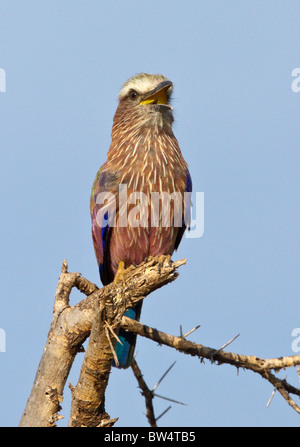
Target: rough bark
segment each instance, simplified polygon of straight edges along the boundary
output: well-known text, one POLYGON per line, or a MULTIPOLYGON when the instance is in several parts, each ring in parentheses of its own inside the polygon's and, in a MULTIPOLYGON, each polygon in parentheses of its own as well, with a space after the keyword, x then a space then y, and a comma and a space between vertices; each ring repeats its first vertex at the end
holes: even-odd
MULTIPOLYGON (((275 375, 279 370, 294 366, 300 365, 300 355, 268 359, 227 352, 223 350, 230 342, 218 349, 211 348, 186 340, 186 336, 196 329, 191 330, 188 334, 177 337, 147 326, 123 316, 124 311, 135 305, 156 289, 176 279, 178 275, 178 269, 186 260, 172 262, 170 257, 150 258, 138 267, 130 267, 114 282, 100 289, 77 273, 69 273, 64 260, 56 291, 52 320, 44 351, 36 375, 32 390, 20 423, 21 427, 38 426, 51 427, 56 425, 57 420, 61 418, 59 414, 65 384, 76 355, 82 348, 82 343, 90 336, 78 383, 75 387, 71 386, 72 394, 72 405, 69 426, 112 426, 117 419, 111 419, 105 410, 105 391, 108 383, 116 339, 115 335, 121 327, 182 352, 218 364, 228 364, 255 372, 268 381, 282 396, 294 410, 300 414, 300 408, 290 395, 300 396, 300 390, 275 375), (74 286, 87 296, 74 306, 69 306, 69 296, 74 286)), ((154 393, 147 388, 139 368, 134 364, 133 370, 145 397, 148 420, 151 426, 155 426, 156 421, 152 404, 154 393)))
MULTIPOLYGON (((123 312, 133 306, 153 291, 174 280, 178 275, 177 270, 186 260, 172 262, 169 256, 157 258, 151 258, 139 266, 127 269, 119 282, 112 283, 100 289, 77 273, 68 273, 66 260, 64 261, 56 292, 52 321, 45 347, 36 375, 32 390, 19 425, 24 426, 39 426, 46 427, 55 426, 57 420, 61 417, 58 413, 60 409, 64 387, 75 357, 85 339, 89 336, 93 323, 97 338, 97 343, 90 346, 83 367, 85 372, 77 387, 73 391, 73 403, 82 400, 86 404, 90 400, 91 409, 97 400, 98 409, 91 410, 98 414, 98 421, 101 425, 101 419, 107 421, 108 417, 105 412, 103 394, 107 384, 112 356, 106 330, 102 321, 111 322, 118 328, 123 312), (69 298, 72 287, 76 287, 88 296, 73 307, 69 306, 69 298), (90 381, 94 382, 93 399, 86 394, 91 385, 90 381), (99 390, 95 393, 98 387, 96 383, 101 378, 101 396, 99 401, 99 390), (97 380, 92 379, 91 374, 96 374, 97 380), (99 414, 100 408, 103 415, 99 414), (91 373, 88 379, 88 372, 91 373)), ((87 415, 78 423, 78 412, 73 405, 70 425, 87 424, 87 415)))

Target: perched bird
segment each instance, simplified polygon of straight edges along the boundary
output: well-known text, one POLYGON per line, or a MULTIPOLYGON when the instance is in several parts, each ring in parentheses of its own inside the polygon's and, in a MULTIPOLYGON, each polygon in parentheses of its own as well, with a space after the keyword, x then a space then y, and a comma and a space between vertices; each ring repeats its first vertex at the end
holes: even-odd
MULTIPOLYGON (((99 170, 93 183, 90 205, 93 241, 102 283, 106 285, 113 281, 120 265, 126 268, 132 265, 137 265, 150 256, 171 255, 178 247, 188 223, 191 204, 189 200, 184 200, 185 192, 192 192, 192 183, 188 168, 172 130, 173 117, 170 99, 173 87, 172 82, 162 75, 141 73, 131 78, 123 85, 119 97, 119 102, 113 121, 111 144, 107 154, 107 160, 99 170)), ((123 344, 117 343, 116 350, 119 364, 114 366, 125 368, 130 365, 135 347, 136 336, 121 329, 118 336, 123 344)), ((138 320, 141 312, 142 302, 135 307, 127 311, 125 315, 138 320)))

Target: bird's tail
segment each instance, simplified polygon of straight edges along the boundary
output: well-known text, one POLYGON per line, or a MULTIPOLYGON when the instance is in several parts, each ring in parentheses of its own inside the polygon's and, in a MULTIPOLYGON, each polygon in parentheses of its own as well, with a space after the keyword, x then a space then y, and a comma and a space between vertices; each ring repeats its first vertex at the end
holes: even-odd
MULTIPOLYGON (((128 332, 121 328, 118 335, 119 338, 122 343, 117 342, 116 347, 116 353, 119 363, 118 367, 113 360, 112 365, 119 368, 126 368, 130 366, 133 356, 135 348, 136 340, 136 335, 131 332, 128 332)), ((135 307, 127 310, 124 315, 128 317, 139 321, 141 312, 142 304, 141 300, 135 307)))

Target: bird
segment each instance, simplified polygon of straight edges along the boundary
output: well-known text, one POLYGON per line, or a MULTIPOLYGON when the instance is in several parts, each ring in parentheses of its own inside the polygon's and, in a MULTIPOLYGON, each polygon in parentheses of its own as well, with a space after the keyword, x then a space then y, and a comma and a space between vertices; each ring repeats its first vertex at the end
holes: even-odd
MULTIPOLYGON (((118 98, 119 102, 113 120, 111 142, 105 162, 98 171, 92 187, 90 207, 93 243, 102 283, 106 285, 114 281, 120 269, 138 265, 146 259, 163 255, 172 255, 179 245, 190 220, 192 181, 188 166, 182 154, 177 140, 172 129, 174 119, 171 98, 174 84, 167 78, 160 74, 139 73, 133 76, 123 84, 118 98), (186 192, 188 199, 184 200, 186 192), (162 200, 167 196, 167 202, 162 200)), ((127 368, 132 362, 137 336, 121 328, 115 351, 118 360, 112 363, 119 368, 127 368)), ((124 315, 136 320, 140 319, 142 300, 135 307, 126 311, 124 315)))

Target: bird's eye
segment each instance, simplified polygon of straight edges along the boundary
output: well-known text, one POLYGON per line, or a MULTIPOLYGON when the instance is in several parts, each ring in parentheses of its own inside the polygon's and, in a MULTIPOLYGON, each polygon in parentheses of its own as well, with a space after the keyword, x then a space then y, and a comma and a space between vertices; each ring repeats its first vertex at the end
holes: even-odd
POLYGON ((129 98, 131 99, 135 99, 136 98, 138 94, 135 90, 131 90, 129 94, 129 98))

